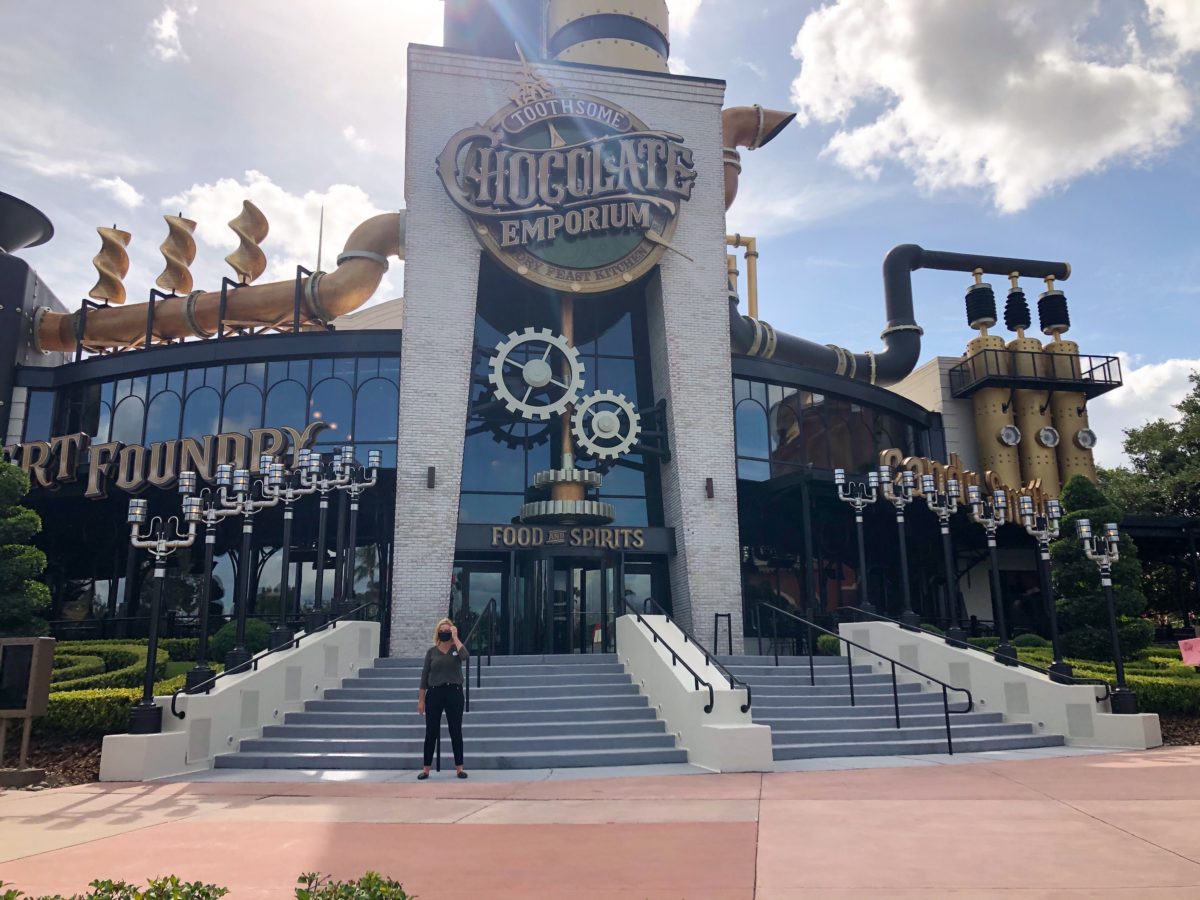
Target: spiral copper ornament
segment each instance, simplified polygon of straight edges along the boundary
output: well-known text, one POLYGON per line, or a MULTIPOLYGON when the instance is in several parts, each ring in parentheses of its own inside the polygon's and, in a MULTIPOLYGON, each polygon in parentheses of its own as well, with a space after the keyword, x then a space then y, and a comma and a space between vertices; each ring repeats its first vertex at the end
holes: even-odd
POLYGON ((192 235, 196 227, 196 222, 181 216, 163 215, 168 227, 168 235, 159 248, 165 260, 165 268, 155 281, 156 285, 164 291, 172 293, 185 294, 192 290, 194 280, 189 268, 196 256, 196 244, 192 235))
POLYGON ((240 214, 228 223, 229 227, 238 236, 240 243, 238 249, 224 259, 235 270, 242 284, 249 284, 262 275, 266 267, 266 257, 259 245, 266 237, 269 231, 269 224, 264 214, 250 200, 245 200, 240 214))
POLYGON ((93 259, 93 263, 99 275, 98 281, 87 294, 91 298, 113 304, 123 304, 127 295, 122 281, 129 270, 129 257, 125 250, 131 239, 131 233, 117 229, 114 224, 112 228, 98 227, 97 231, 101 238, 101 250, 93 259))

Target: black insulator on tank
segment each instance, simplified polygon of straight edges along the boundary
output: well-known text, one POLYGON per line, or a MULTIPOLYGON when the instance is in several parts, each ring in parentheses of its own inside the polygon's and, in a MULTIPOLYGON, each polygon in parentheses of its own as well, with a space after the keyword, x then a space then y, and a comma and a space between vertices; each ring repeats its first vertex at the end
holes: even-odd
POLYGON ((1070 327, 1070 321, 1066 297, 1060 290, 1052 290, 1042 293, 1038 301, 1039 319, 1041 329, 1044 334, 1049 335, 1065 333, 1070 327))
POLYGON ((969 288, 965 297, 967 317, 969 326, 974 329, 988 328, 996 324, 997 318, 997 313, 994 290, 989 283, 978 283, 969 288))
POLYGON ((1015 332, 1029 328, 1031 324, 1031 311, 1024 292, 1020 287, 1011 289, 1007 296, 1004 317, 1005 326, 1011 331, 1015 332))

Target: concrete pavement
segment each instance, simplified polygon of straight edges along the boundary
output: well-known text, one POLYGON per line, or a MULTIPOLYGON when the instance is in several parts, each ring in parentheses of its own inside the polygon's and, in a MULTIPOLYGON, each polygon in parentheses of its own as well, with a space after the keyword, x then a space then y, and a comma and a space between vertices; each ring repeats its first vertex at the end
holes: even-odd
POLYGON ((434 779, 247 782, 222 780, 145 784, 87 785, 37 793, 0 793, 0 879, 31 893, 79 891, 96 876, 137 881, 168 873, 227 885, 233 898, 289 897, 298 874, 314 870, 349 879, 371 868, 395 877, 423 900, 503 900, 516 897, 663 898, 694 900, 895 897, 1011 898, 1087 897, 1194 898, 1200 895, 1200 748, 1169 747, 1147 752, 1008 759, 955 758, 955 764, 735 775, 655 775, 504 781, 434 779))

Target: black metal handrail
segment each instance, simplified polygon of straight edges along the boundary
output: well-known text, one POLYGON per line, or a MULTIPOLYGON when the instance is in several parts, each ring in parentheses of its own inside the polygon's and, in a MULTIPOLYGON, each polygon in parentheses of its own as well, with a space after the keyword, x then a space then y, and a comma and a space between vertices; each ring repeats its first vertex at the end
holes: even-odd
MULTIPOLYGON (((1099 678, 1070 676, 1052 671, 1018 659, 1015 661, 1018 667, 1025 668, 1046 676, 1053 682, 1085 686, 1089 685, 1102 686, 1106 689, 1104 695, 1096 699, 1099 704, 1111 697, 1112 687, 1109 682, 1099 678)), ((974 651, 992 657, 991 653, 985 648, 965 642, 947 640, 944 635, 920 626, 910 626, 899 621, 880 614, 866 611, 854 606, 846 606, 841 609, 896 625, 907 631, 917 631, 931 636, 945 639, 947 643, 956 648, 974 651)))
MULTIPOLYGON (((495 618, 497 611, 497 599, 493 597, 487 603, 469 632, 463 643, 470 653, 470 642, 483 622, 484 616, 488 617, 490 634, 487 654, 488 666, 491 666, 494 647, 495 633, 495 618)), ((465 711, 469 713, 470 705, 470 658, 468 657, 465 681, 465 695, 464 699, 465 711)), ((476 662, 476 687, 481 688, 482 654, 478 652, 475 656, 476 662)))
POLYGON ((254 656, 245 664, 232 671, 228 670, 218 673, 213 677, 195 686, 189 692, 182 688, 172 693, 170 712, 178 719, 185 719, 186 711, 177 710, 177 700, 180 694, 210 693, 215 682, 227 676, 243 674, 250 671, 256 671, 260 661, 275 653, 299 647, 301 640, 336 626, 339 622, 350 621, 350 617, 371 606, 379 606, 379 601, 372 600, 327 621, 313 630, 300 633, 278 647, 267 649, 254 656))
POLYGON ((685 644, 690 641, 704 656, 706 666, 713 665, 728 681, 731 689, 741 688, 746 691, 747 701, 741 708, 741 713, 747 713, 752 707, 752 691, 750 685, 737 677, 724 665, 691 633, 671 617, 663 607, 651 598, 646 598, 643 602, 643 613, 648 613, 647 606, 651 603, 667 621, 675 626, 683 634, 685 644))
POLYGON ((645 627, 651 633, 654 643, 662 643, 664 647, 672 656, 672 666, 681 663, 695 681, 695 689, 699 690, 702 684, 708 689, 709 697, 709 702, 704 708, 705 714, 711 714, 715 704, 715 692, 711 683, 702 677, 692 667, 646 620, 643 613, 634 606, 627 597, 620 598, 627 609, 633 613, 637 622, 645 627))
MULTIPOLYGON (((890 664, 891 670, 895 728, 901 728, 897 666, 941 687, 942 691, 948 754, 954 754, 950 718, 951 714, 962 714, 971 712, 974 707, 973 695, 970 690, 952 685, 915 668, 818 625, 801 617, 760 600, 757 607, 769 609, 773 615, 772 621, 774 626, 773 645, 776 667, 779 663, 777 630, 778 616, 783 615, 807 627, 808 635, 810 686, 815 686, 814 649, 813 632, 817 631, 834 637, 843 643, 879 658, 890 664), (951 710, 948 695, 949 691, 964 693, 966 697, 966 708, 959 710, 951 710)), ((848 651, 846 655, 851 706, 856 706, 853 676, 853 657, 848 651)))

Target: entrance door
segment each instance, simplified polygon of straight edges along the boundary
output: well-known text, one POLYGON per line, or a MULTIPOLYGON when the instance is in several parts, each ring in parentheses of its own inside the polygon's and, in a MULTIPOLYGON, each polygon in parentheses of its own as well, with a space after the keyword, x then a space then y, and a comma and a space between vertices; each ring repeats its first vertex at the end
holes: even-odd
POLYGON ((615 644, 615 606, 621 569, 619 557, 556 557, 531 554, 522 561, 516 587, 519 599, 512 622, 514 652, 566 654, 613 652, 615 644))
MULTIPOLYGON (((504 602, 505 563, 499 560, 475 561, 456 560, 453 575, 451 604, 453 609, 452 615, 464 640, 479 621, 490 601, 494 600, 496 605, 495 652, 499 654, 509 653, 509 631, 504 625, 505 606, 504 602)), ((468 650, 473 653, 486 649, 490 636, 490 623, 483 620, 468 650)))

